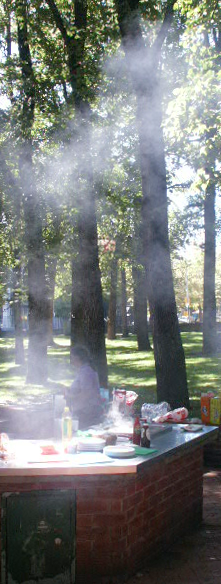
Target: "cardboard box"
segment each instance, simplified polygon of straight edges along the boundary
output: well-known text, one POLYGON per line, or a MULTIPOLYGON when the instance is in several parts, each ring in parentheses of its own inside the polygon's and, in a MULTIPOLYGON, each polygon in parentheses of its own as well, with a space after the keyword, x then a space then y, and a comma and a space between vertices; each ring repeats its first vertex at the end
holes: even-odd
POLYGON ((213 425, 218 425, 220 424, 221 406, 221 401, 219 397, 213 397, 215 398, 210 398, 210 424, 213 425))
POLYGON ((201 397, 201 419, 203 424, 210 424, 210 404, 211 398, 206 394, 202 394, 201 397))

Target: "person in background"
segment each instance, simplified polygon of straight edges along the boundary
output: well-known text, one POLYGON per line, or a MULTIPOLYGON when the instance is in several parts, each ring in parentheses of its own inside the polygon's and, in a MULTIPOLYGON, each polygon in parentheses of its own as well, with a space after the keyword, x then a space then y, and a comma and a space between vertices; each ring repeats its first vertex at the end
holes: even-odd
POLYGON ((85 346, 77 345, 71 349, 71 362, 73 365, 75 372, 75 377, 71 387, 66 390, 65 394, 66 402, 69 407, 73 417, 78 418, 79 422, 79 429, 83 430, 89 428, 94 425, 101 423, 103 414, 102 403, 100 395, 100 386, 98 374, 93 367, 88 349, 85 346))

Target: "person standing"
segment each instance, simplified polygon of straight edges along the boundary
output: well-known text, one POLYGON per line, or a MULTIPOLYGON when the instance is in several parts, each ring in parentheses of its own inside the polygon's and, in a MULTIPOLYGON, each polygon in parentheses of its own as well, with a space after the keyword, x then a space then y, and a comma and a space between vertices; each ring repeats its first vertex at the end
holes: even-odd
POLYGON ((94 425, 101 423, 103 414, 102 403, 100 395, 100 386, 98 374, 93 367, 89 351, 84 345, 76 345, 71 350, 71 362, 73 365, 75 372, 75 377, 71 386, 66 390, 65 394, 66 402, 69 407, 73 417, 79 418, 79 429, 83 430, 89 428, 94 425))

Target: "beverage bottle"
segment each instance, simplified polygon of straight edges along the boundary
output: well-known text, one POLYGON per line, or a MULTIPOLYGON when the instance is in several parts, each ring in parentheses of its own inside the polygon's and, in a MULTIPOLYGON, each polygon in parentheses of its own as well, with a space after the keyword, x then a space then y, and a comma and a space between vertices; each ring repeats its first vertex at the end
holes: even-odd
POLYGON ((140 445, 141 433, 141 429, 140 420, 138 416, 135 419, 133 427, 133 444, 140 445))
POLYGON ((147 419, 145 419, 141 421, 141 437, 140 444, 142 447, 149 448, 150 446, 150 430, 149 425, 146 420, 147 419))
POLYGON ((65 407, 63 412, 62 419, 62 439, 64 442, 68 442, 72 437, 72 420, 71 413, 69 409, 69 407, 65 407))

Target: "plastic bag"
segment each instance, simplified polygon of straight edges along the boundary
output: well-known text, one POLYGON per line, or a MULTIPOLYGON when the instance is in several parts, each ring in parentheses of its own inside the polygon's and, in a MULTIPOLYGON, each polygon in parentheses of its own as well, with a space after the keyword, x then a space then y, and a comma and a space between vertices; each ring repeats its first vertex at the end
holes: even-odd
POLYGON ((160 416, 164 415, 168 412, 170 411, 170 407, 168 403, 166 402, 162 402, 158 404, 148 403, 144 403, 141 408, 141 416, 142 418, 146 418, 148 422, 151 422, 156 416, 160 416))
POLYGON ((126 393, 125 413, 126 416, 129 416, 133 414, 133 407, 134 403, 138 397, 138 395, 136 392, 127 390, 126 393))
POLYGON ((181 407, 168 412, 163 415, 156 416, 153 420, 153 422, 157 423, 170 422, 174 422, 178 423, 184 420, 188 417, 188 412, 187 408, 183 407, 181 407))

